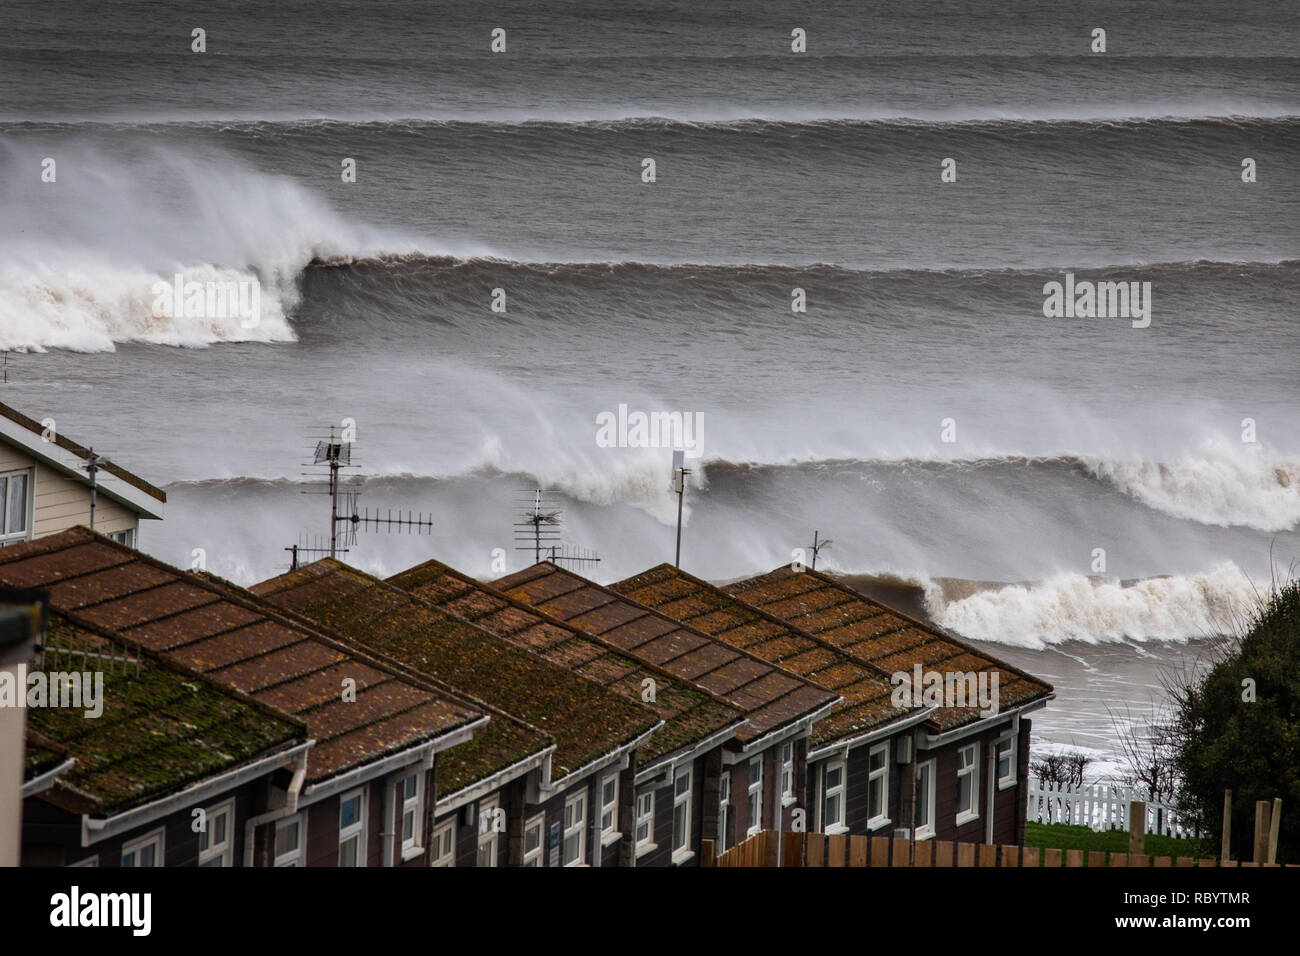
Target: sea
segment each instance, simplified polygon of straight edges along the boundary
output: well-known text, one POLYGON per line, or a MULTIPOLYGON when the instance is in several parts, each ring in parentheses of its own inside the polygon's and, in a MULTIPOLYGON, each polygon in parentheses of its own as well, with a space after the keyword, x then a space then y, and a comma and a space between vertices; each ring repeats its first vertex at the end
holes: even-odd
POLYGON ((675 558, 678 511, 669 441, 600 441, 601 416, 679 412, 698 440, 682 499, 681 566, 720 583, 810 558, 816 532, 818 565, 1054 683, 1058 696, 1034 717, 1035 748, 1085 750, 1099 774, 1122 773, 1116 732, 1159 714, 1169 672, 1201 665, 1220 636, 1240 632, 1257 601, 1300 560, 1300 6, 1268 0, 1160 2, 697 2, 451 3, 421 0, 158 3, 6 0, 0 33, 0 398, 167 490, 166 520, 144 524, 140 547, 164 560, 253 584, 328 546, 330 506, 314 450, 330 433, 351 438, 341 511, 415 517, 414 526, 356 525, 343 559, 384 575, 433 556, 486 579, 533 563, 527 511, 541 496, 547 531, 604 583, 675 558), (160 313, 158 292, 182 282, 257 284, 259 315, 160 313), (1051 283, 1123 283, 1147 311, 1045 308, 1051 283))

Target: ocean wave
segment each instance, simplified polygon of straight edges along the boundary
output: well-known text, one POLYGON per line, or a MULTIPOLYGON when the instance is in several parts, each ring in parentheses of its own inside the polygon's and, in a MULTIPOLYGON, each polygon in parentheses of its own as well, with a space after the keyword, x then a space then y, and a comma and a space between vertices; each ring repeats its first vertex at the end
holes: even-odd
POLYGON ((1198 452, 1168 461, 1154 461, 1137 458, 1120 460, 1087 459, 1083 463, 1090 473, 1117 486, 1147 506, 1175 516, 1205 524, 1244 526, 1267 532, 1285 531, 1300 525, 1300 456, 1278 456, 1259 446, 1241 442, 1235 448, 1222 441, 1205 443, 1198 452))
POLYGON ((947 600, 938 585, 926 588, 926 609, 934 621, 964 637, 1036 649, 1077 640, 1092 644, 1126 641, 1147 642, 1182 642, 1191 639, 1234 633, 1259 599, 1261 588, 1231 562, 1224 562, 1203 573, 1151 578, 1134 582, 1100 580, 1080 574, 1062 574, 1037 583, 1009 585, 981 591, 957 600, 947 600))

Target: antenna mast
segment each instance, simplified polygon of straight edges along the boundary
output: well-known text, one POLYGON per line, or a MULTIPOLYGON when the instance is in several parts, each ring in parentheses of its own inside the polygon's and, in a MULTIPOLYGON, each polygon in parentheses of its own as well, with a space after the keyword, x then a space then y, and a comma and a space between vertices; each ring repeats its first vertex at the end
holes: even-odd
POLYGON ((89 526, 92 531, 94 530, 97 495, 97 473, 100 468, 100 462, 104 460, 102 456, 96 455, 92 446, 88 451, 87 463, 83 466, 90 478, 90 505, 89 526))
POLYGON ((820 550, 829 546, 833 543, 831 539, 821 539, 819 542, 819 532, 815 529, 814 536, 814 541, 811 547, 812 560, 810 566, 815 572, 817 559, 820 550))
POLYGON ((673 454, 672 486, 670 490, 678 495, 678 504, 675 567, 680 567, 682 521, 683 505, 686 478, 692 471, 684 466, 684 452, 676 449, 673 454))
POLYGON ((568 547, 561 542, 560 517, 561 512, 555 508, 555 502, 544 495, 541 489, 535 489, 532 499, 522 499, 519 503, 524 506, 519 518, 515 523, 516 551, 533 551, 535 564, 544 559, 556 564, 564 563, 591 564, 598 563, 601 559, 594 551, 568 547))

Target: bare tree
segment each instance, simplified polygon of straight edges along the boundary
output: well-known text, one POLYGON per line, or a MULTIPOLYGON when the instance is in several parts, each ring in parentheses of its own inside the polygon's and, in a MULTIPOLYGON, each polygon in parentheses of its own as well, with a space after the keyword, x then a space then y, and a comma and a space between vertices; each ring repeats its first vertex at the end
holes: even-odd
POLYGON ((1156 833, 1165 833, 1165 806, 1175 803, 1178 787, 1178 780, 1174 758, 1172 719, 1169 714, 1153 705, 1149 716, 1135 718, 1129 705, 1125 703, 1119 712, 1107 708, 1115 738, 1118 743, 1123 768, 1119 775, 1119 782, 1133 789, 1135 795, 1146 802, 1156 804, 1156 833))
MULTIPOLYGON (((1076 790, 1083 787, 1088 765, 1093 759, 1081 751, 1063 751, 1058 753, 1047 754, 1031 762, 1031 772, 1042 781, 1058 789, 1076 790)), ((1070 822, 1070 805, 1067 801, 1063 808, 1065 822, 1070 822)), ((1052 822, 1053 808, 1049 800, 1047 808, 1048 820, 1052 822)))

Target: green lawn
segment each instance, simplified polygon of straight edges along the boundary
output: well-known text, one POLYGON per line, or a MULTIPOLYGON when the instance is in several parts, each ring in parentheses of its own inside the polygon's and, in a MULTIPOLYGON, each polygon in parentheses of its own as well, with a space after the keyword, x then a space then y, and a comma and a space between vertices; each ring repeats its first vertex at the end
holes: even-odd
MULTIPOLYGON (((1098 833, 1085 826, 1033 823, 1026 823, 1025 845, 1043 848, 1094 850, 1110 852, 1129 852, 1129 833, 1122 830, 1111 830, 1098 833)), ((1194 839, 1180 839, 1152 834, 1145 836, 1144 853, 1155 856, 1179 857, 1217 856, 1217 850, 1207 849, 1194 839)))

